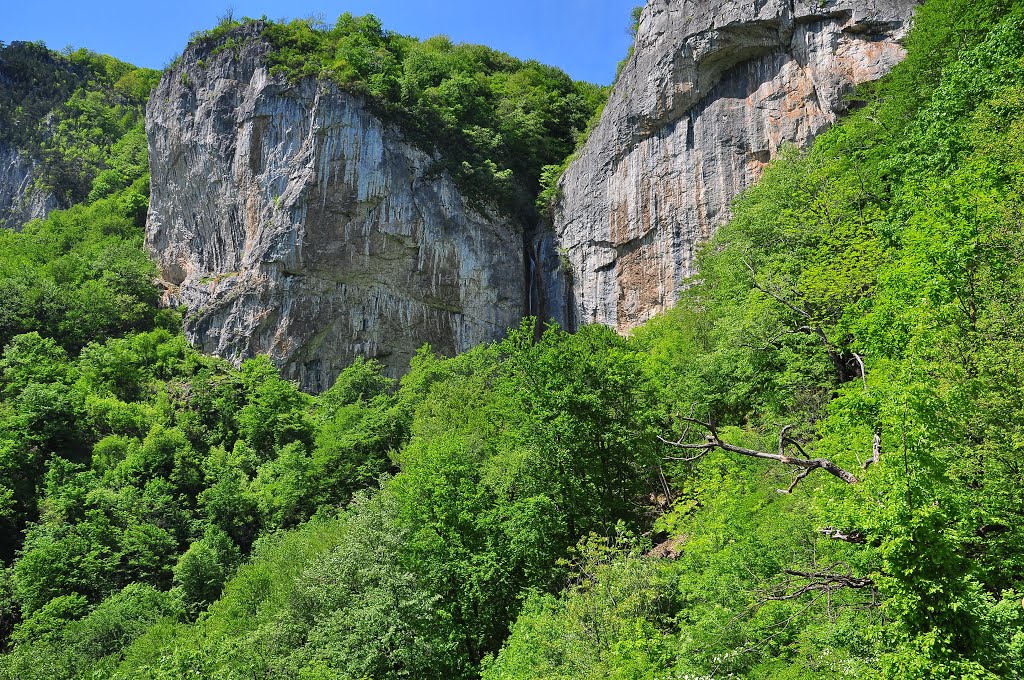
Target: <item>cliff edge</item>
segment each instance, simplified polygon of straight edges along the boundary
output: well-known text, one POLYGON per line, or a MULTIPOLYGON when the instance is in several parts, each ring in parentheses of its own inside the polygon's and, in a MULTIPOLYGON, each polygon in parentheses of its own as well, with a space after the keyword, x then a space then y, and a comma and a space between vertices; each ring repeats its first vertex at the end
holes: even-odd
POLYGON ((158 262, 169 303, 185 305, 185 334, 200 350, 236 360, 267 352, 286 376, 312 391, 328 388, 340 370, 358 356, 380 359, 392 374, 403 372, 418 347, 429 342, 436 351, 451 355, 502 335, 525 314, 523 235, 513 220, 473 207, 446 173, 437 171, 436 158, 407 142, 399 130, 373 114, 365 99, 326 81, 307 78, 292 82, 271 74, 264 59, 270 47, 263 38, 261 22, 253 22, 218 40, 198 40, 164 76, 151 98, 146 117, 153 186, 145 245, 158 262))

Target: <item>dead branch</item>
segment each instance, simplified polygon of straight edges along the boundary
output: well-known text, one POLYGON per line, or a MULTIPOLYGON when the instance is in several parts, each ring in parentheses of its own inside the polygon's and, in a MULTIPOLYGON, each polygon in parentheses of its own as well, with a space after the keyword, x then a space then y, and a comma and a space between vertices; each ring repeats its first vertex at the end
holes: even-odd
POLYGON ((675 457, 667 456, 662 459, 666 461, 690 463, 696 462, 704 458, 712 449, 704 445, 692 445, 682 443, 686 436, 685 434, 679 440, 674 441, 663 438, 665 437, 658 436, 659 441, 675 448, 695 450, 699 450, 701 452, 691 457, 675 457))
POLYGON ((779 452, 783 457, 785 454, 785 445, 788 444, 796 448, 797 450, 805 459, 809 459, 810 457, 805 451, 800 443, 785 434, 794 426, 788 425, 781 428, 780 435, 780 445, 779 452))
POLYGON ((781 489, 777 490, 780 494, 787 495, 792 494, 798 484, 810 474, 811 470, 809 469, 804 469, 799 471, 787 489, 783 490, 781 489))
POLYGON ((874 431, 872 450, 872 456, 870 460, 864 462, 862 466, 864 470, 867 470, 871 465, 880 462, 882 450, 881 439, 881 429, 879 428, 874 431))
POLYGON ((868 387, 866 379, 866 373, 865 364, 862 357, 859 354, 855 353, 853 355, 857 362, 859 366, 864 389, 866 393, 868 391, 868 387))
MULTIPOLYGON (((816 592, 829 594, 834 591, 842 589, 853 589, 858 590, 870 588, 875 592, 875 584, 872 579, 864 577, 854 577, 848 565, 837 563, 821 571, 803 571, 788 569, 782 572, 790 577, 786 581, 775 586, 772 591, 764 596, 764 601, 782 601, 795 600, 807 594, 816 592)), ((872 602, 876 601, 873 595, 872 602)))
POLYGON ((719 449, 745 456, 773 461, 794 467, 801 470, 788 490, 778 490, 784 494, 791 493, 797 483, 816 470, 821 469, 849 484, 857 484, 860 480, 854 475, 827 459, 821 458, 810 458, 799 444, 786 435, 791 426, 784 427, 780 435, 779 453, 770 453, 738 446, 722 441, 714 425, 696 419, 683 417, 682 420, 700 426, 707 431, 705 442, 698 444, 686 444, 681 440, 674 442, 658 437, 662 442, 681 449, 702 452, 689 459, 683 459, 690 461, 698 460, 715 449, 719 449), (790 444, 805 457, 801 458, 788 455, 787 448, 790 444))
POLYGON ((850 531, 832 527, 826 527, 819 530, 820 533, 830 539, 856 544, 862 544, 866 543, 866 539, 863 534, 856 531, 850 531))
POLYGON ((788 431, 792 429, 793 425, 785 425, 780 428, 779 441, 779 456, 784 456, 787 438, 786 436, 788 431))

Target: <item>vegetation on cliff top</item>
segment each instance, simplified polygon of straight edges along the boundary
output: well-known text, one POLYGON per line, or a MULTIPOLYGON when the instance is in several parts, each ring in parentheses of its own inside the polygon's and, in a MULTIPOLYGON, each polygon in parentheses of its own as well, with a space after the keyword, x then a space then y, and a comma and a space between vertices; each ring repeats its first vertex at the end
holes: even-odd
POLYGON ((382 376, 373 362, 358 362, 319 398, 300 393, 261 358, 236 368, 193 352, 162 314, 130 316, 151 300, 134 276, 104 278, 78 261, 138 247, 128 190, 7 237, 21 264, 0 273, 0 286, 21 271, 26 292, 100 279, 129 300, 127 316, 74 325, 95 310, 69 306, 63 325, 21 306, 0 358, 0 528, 7 551, 0 577, 0 678, 595 678, 1024 678, 1024 479, 1019 456, 1024 414, 1024 2, 930 0, 920 8, 907 59, 889 78, 860 92, 865 104, 806 153, 788 150, 735 206, 735 217, 701 253, 701 276, 674 310, 624 339, 599 326, 570 335, 551 328, 538 341, 529 322, 506 339, 445 360, 424 349, 398 384, 382 376), (805 467, 820 458, 856 479, 852 480, 805 467), (68 259, 50 269, 50 252, 68 259))
MULTIPOLYGON (((467 196, 481 205, 495 206, 531 226, 535 216, 534 201, 540 190, 542 168, 560 163, 572 152, 595 110, 607 98, 607 88, 573 80, 560 69, 533 61, 522 61, 484 46, 454 43, 444 35, 422 40, 385 30, 373 15, 355 17, 346 12, 333 27, 307 18, 284 23, 261 20, 263 38, 273 47, 267 58, 272 72, 293 79, 308 77, 328 79, 347 90, 365 95, 383 117, 397 123, 414 143, 441 155, 439 169, 449 173, 467 196)), ((195 38, 219 52, 236 48, 241 34, 237 29, 254 20, 238 21, 227 15, 218 27, 195 38)))

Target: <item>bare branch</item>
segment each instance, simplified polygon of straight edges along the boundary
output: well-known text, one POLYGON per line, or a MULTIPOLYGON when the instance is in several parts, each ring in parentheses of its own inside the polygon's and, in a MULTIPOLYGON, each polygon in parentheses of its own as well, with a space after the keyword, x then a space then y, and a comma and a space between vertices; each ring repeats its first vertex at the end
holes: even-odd
POLYGON ((864 470, 867 470, 871 465, 879 462, 882 454, 881 435, 881 428, 875 430, 873 439, 872 450, 872 457, 869 461, 864 462, 862 466, 864 470))
MULTIPOLYGON (((849 484, 857 484, 860 480, 854 475, 827 459, 821 458, 798 458, 787 455, 785 448, 787 443, 795 444, 797 449, 806 456, 802 448, 783 433, 780 437, 780 453, 770 453, 733 445, 722 441, 713 425, 691 418, 682 418, 682 420, 696 424, 708 431, 705 444, 683 444, 679 442, 672 442, 659 437, 662 442, 678 448, 704 451, 701 456, 706 455, 710 450, 717 448, 744 456, 774 461, 799 468, 809 473, 820 468, 849 484)), ((808 474, 803 474, 797 481, 805 478, 808 474)))
MULTIPOLYGON (((828 603, 828 609, 831 615, 833 593, 844 589, 861 590, 870 588, 870 599, 860 603, 842 604, 838 606, 867 610, 879 607, 877 587, 871 579, 854 577, 849 567, 842 563, 836 563, 821 571, 784 570, 785 580, 766 589, 757 589, 757 600, 744 610, 730 618, 722 627, 719 642, 738 620, 751 615, 772 601, 795 601, 807 596, 799 609, 794 609, 789 617, 770 626, 767 631, 775 631, 767 636, 752 642, 735 653, 740 655, 752 652, 779 636, 823 599, 828 603)), ((717 676, 718 665, 713 674, 717 676)))
POLYGON ((669 441, 659 437, 659 441, 678 448, 697 449, 702 452, 690 457, 676 457, 666 456, 662 459, 666 461, 689 463, 697 462, 707 456, 713 449, 713 447, 703 446, 698 446, 680 445, 669 441))
POLYGON ((847 531, 831 527, 827 527, 819 530, 820 533, 828 538, 854 544, 862 544, 866 543, 866 538, 860 532, 852 531, 847 531))
POLYGON ((785 441, 795 447, 803 457, 809 459, 810 457, 805 451, 799 442, 786 436, 785 441))
POLYGON ((779 455, 780 457, 785 455, 785 446, 787 437, 786 436, 789 430, 790 430, 794 427, 791 425, 786 425, 781 427, 779 435, 779 455))
POLYGON ((681 421, 697 425, 709 431, 713 435, 717 438, 717 430, 712 422, 705 422, 692 417, 687 417, 679 416, 681 421))
POLYGON ((871 578, 853 576, 849 567, 841 563, 837 563, 822 571, 811 572, 795 570, 786 570, 782 573, 800 580, 799 582, 789 579, 775 587, 774 592, 765 596, 765 601, 778 601, 795 600, 809 593, 816 592, 828 593, 841 589, 860 589, 871 588, 874 592, 875 582, 871 578), (843 571, 839 570, 845 567, 843 571))
POLYGON ((658 471, 659 479, 661 483, 663 492, 664 492, 666 501, 666 506, 671 506, 674 499, 670 486, 661 465, 658 465, 658 471))
POLYGON ((855 352, 853 355, 857 362, 859 366, 864 389, 866 393, 868 391, 868 387, 866 379, 866 373, 864 361, 860 355, 855 352))
POLYGON ((782 489, 777 490, 779 494, 787 495, 792 494, 799 482, 806 478, 811 473, 812 469, 805 469, 800 471, 799 471, 788 488, 784 490, 782 489))
POLYGON ((757 272, 752 263, 748 259, 745 263, 751 275, 752 287, 775 300, 797 314, 808 319, 812 317, 807 311, 796 306, 787 300, 778 293, 770 289, 766 286, 762 286, 758 281, 757 272))
POLYGON ((703 444, 685 444, 680 441, 672 441, 659 436, 658 438, 661 442, 676 448, 694 450, 699 450, 714 449, 713 445, 707 443, 703 444))

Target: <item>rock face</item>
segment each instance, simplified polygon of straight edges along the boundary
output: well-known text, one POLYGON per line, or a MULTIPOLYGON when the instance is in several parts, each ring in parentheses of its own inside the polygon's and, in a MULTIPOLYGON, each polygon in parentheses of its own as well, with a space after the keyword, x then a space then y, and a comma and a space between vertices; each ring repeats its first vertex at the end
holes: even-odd
POLYGON ((435 159, 405 141, 399 131, 376 118, 363 100, 326 83, 306 79, 294 84, 270 74, 263 59, 267 49, 257 24, 249 25, 241 47, 217 52, 215 44, 201 41, 189 48, 152 94, 147 114, 153 192, 145 242, 163 274, 169 303, 186 305, 185 334, 202 350, 236 360, 267 352, 287 376, 311 391, 325 389, 356 356, 379 358, 394 375, 404 370, 416 349, 426 342, 450 355, 499 336, 516 323, 526 311, 523 234, 508 218, 475 212, 447 176, 434 171, 435 159))
POLYGON ((433 159, 376 116, 366 102, 327 83, 307 79, 294 84, 268 73, 260 23, 250 24, 227 45, 199 40, 166 75, 150 99, 147 120, 152 176, 152 197, 146 243, 161 268, 169 303, 186 305, 186 334, 200 349, 236 360, 264 352, 307 389, 322 390, 357 356, 378 357, 397 375, 423 342, 449 355, 500 336, 527 312, 568 326, 599 321, 624 332, 671 306, 694 269, 694 251, 727 218, 730 201, 753 182, 784 143, 807 145, 845 109, 844 97, 856 84, 881 77, 903 57, 902 40, 916 6, 915 0, 649 0, 641 18, 635 49, 615 87, 598 126, 562 179, 551 230, 526 239, 511 219, 475 211, 433 159))
POLYGON ((901 44, 916 5, 915 0, 741 0, 723 3, 706 0, 649 0, 641 18, 635 50, 618 80, 598 127, 560 182, 561 195, 553 214, 554 237, 574 282, 567 318, 610 325, 624 332, 671 306, 686 279, 694 274, 694 251, 727 218, 730 201, 759 177, 763 168, 785 142, 806 146, 845 109, 844 97, 854 85, 881 77, 905 56, 901 44))
POLYGON ((37 164, 13 147, 0 144, 0 228, 19 230, 30 220, 45 217, 53 210, 59 208, 57 199, 49 192, 37 189, 35 185, 37 164))

